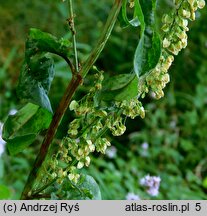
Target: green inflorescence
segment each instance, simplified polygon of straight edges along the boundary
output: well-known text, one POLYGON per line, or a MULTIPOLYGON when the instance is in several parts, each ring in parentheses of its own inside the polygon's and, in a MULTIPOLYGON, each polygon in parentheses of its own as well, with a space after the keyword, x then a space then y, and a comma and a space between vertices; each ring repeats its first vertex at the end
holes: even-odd
MULTIPOLYGON (((125 121, 128 116, 133 119, 138 116, 145 118, 145 112, 144 108, 139 100, 139 96, 144 97, 150 91, 154 92, 157 99, 159 99, 164 96, 163 90, 170 79, 168 71, 174 60, 174 55, 176 55, 187 46, 187 42, 188 20, 195 20, 195 13, 198 8, 202 8, 206 5, 204 0, 174 0, 175 8, 173 12, 169 14, 165 14, 162 19, 163 25, 162 29, 164 33, 163 34, 162 50, 160 59, 156 67, 140 78, 138 89, 138 97, 128 100, 124 100, 120 102, 114 102, 112 107, 97 107, 95 104, 95 96, 102 88, 102 83, 104 79, 103 72, 97 70, 93 87, 88 91, 90 92, 79 101, 73 100, 69 105, 70 110, 75 112, 76 117, 69 125, 68 133, 59 146, 59 150, 54 159, 51 160, 51 168, 52 172, 51 176, 54 178, 58 178, 58 183, 61 183, 66 176, 69 180, 76 184, 80 176, 78 170, 82 169, 85 166, 89 166, 91 161, 90 154, 96 151, 105 154, 107 147, 112 145, 106 135, 106 131, 111 131, 112 135, 119 136, 123 134, 126 130, 125 121), (68 164, 67 169, 59 168, 58 161, 61 161, 68 164)), ((133 7, 134 1, 129 1, 131 7, 133 7)))
POLYGON ((162 19, 163 24, 162 29, 164 33, 163 38, 163 43, 162 53, 159 61, 156 67, 152 70, 151 70, 144 83, 139 86, 139 90, 140 94, 144 97, 146 93, 148 93, 151 89, 155 94, 156 98, 159 99, 164 96, 163 89, 170 80, 169 73, 168 75, 168 70, 174 60, 174 55, 178 55, 179 52, 187 46, 187 31, 189 30, 188 25, 188 20, 195 20, 195 13, 197 9, 202 9, 205 5, 205 0, 174 0, 175 8, 174 12, 169 14, 165 14, 162 19))

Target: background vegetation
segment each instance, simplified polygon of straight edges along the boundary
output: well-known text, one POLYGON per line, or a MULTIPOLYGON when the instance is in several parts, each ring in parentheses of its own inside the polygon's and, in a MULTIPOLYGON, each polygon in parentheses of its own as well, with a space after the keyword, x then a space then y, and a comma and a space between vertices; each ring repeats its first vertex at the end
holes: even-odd
MULTIPOLYGON (((95 155, 89 168, 83 171, 93 176, 100 186, 103 199, 125 199, 129 192, 139 195, 140 199, 207 199, 207 113, 206 109, 207 101, 207 7, 197 13, 197 18, 195 22, 190 24, 188 46, 176 59, 171 69, 171 81, 165 90, 165 98, 158 101, 154 99, 152 93, 144 102, 148 112, 144 121, 139 118, 127 121, 127 132, 119 138, 110 137, 113 146, 105 156, 95 155), (148 174, 161 177, 160 192, 157 197, 150 197, 138 181, 148 174)), ((9 112, 14 109, 19 109, 22 105, 16 95, 16 87, 21 66, 24 56, 24 43, 30 27, 36 27, 60 37, 71 38, 66 22, 67 14, 67 6, 59 0, 52 1, 48 0, 38 0, 34 1, 24 0, 0 0, 0 14, 2 18, 0 24, 0 122, 4 122, 9 112)), ((101 1, 97 4, 97 0, 76 0, 75 4, 77 37, 79 56, 81 60, 85 59, 99 36, 111 4, 110 0, 101 1)), ((40 144, 41 137, 28 149, 14 157, 10 158, 6 151, 0 156, 0 199, 18 199, 22 190, 40 144), (4 187, 4 195, 1 191, 4 187)), ((138 37, 138 33, 132 28, 121 29, 118 22, 108 43, 96 65, 99 68, 110 74, 118 74, 131 70, 133 55, 138 37)), ((56 76, 50 94, 51 101, 54 108, 58 105, 58 101, 62 95, 71 76, 64 62, 56 58, 56 76)), ((66 132, 69 121, 74 117, 68 111, 58 131, 55 142, 62 138, 66 132)), ((159 0, 158 22, 166 7, 170 9, 170 1, 159 0)), ((78 97, 86 92, 91 80, 89 75, 83 86, 75 96, 78 97)))

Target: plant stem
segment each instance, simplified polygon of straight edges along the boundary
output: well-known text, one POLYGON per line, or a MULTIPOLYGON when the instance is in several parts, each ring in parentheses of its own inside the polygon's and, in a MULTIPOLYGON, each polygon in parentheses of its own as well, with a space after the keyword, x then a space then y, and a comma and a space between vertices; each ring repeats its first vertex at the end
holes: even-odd
POLYGON ((32 197, 37 195, 51 185, 58 179, 57 177, 55 178, 50 182, 37 190, 31 195, 32 197))
POLYGON ((83 78, 85 77, 90 69, 94 64, 97 59, 105 46, 108 40, 112 30, 117 19, 117 17, 121 8, 122 2, 122 0, 115 0, 114 4, 111 10, 106 23, 99 40, 96 46, 92 51, 90 55, 84 64, 80 72, 83 78))
POLYGON ((65 55, 60 55, 59 53, 59 56, 63 58, 67 63, 71 70, 71 73, 74 74, 75 74, 76 70, 74 66, 70 60, 70 59, 64 56, 65 55))
POLYGON ((34 200, 39 199, 48 199, 52 196, 49 194, 39 194, 32 196, 27 199, 33 200, 36 199, 34 200))
POLYGON ((77 74, 79 70, 78 59, 77 49, 76 40, 76 32, 74 23, 74 19, 73 6, 72 0, 68 0, 69 12, 69 17, 68 21, 69 27, 72 33, 73 46, 75 61, 75 67, 77 74))
POLYGON ((103 49, 109 37, 114 25, 121 7, 122 0, 116 0, 111 10, 104 29, 103 34, 101 36, 97 45, 92 52, 89 57, 84 64, 83 68, 81 70, 81 74, 73 74, 72 79, 67 88, 53 117, 53 118, 46 135, 41 146, 39 154, 38 154, 32 169, 30 173, 21 196, 21 199, 30 199, 32 192, 32 188, 35 181, 39 173, 38 173, 46 157, 48 150, 57 131, 59 125, 63 116, 64 115, 73 96, 78 87, 82 82, 82 76, 85 77, 88 72, 93 65, 103 49))
POLYGON ((55 135, 60 122, 64 114, 67 109, 73 95, 76 90, 82 81, 82 79, 80 75, 76 75, 78 76, 73 76, 73 77, 67 88, 55 113, 53 117, 52 121, 45 137, 41 146, 40 151, 38 155, 31 171, 24 189, 22 194, 21 199, 25 199, 29 197, 29 193, 32 189, 33 184, 36 178, 37 178, 38 172, 42 165, 45 159, 50 145, 55 135))

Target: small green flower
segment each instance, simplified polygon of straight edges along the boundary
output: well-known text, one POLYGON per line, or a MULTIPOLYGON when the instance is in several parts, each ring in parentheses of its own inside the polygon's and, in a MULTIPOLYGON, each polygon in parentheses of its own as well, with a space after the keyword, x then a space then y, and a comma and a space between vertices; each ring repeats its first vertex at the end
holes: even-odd
POLYGON ((72 101, 71 102, 69 106, 69 108, 72 112, 72 110, 76 110, 79 106, 78 102, 74 100, 72 101))

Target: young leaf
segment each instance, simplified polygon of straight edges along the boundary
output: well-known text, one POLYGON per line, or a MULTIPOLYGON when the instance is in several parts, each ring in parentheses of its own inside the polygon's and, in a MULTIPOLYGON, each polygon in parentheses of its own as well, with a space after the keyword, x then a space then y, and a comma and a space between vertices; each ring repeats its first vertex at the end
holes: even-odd
POLYGON ((137 77, 133 74, 122 74, 112 77, 111 77, 104 82, 103 85, 104 86, 105 86, 101 92, 97 94, 97 100, 110 101, 115 100, 113 101, 118 101, 129 100, 137 96, 138 88, 138 81, 137 77))
POLYGON ((120 23, 121 23, 121 26, 124 27, 131 26, 129 25, 136 27, 140 25, 140 22, 137 16, 136 17, 136 13, 134 11, 134 15, 133 19, 129 20, 127 14, 127 8, 128 0, 123 0, 121 13, 120 14, 118 18, 120 23))
POLYGON ((109 90, 114 91, 112 90, 117 90, 121 89, 129 84, 134 78, 135 77, 134 74, 120 74, 109 78, 105 80, 104 81, 103 83, 104 89, 102 90, 106 91, 104 90, 109 90))
POLYGON ((39 29, 31 28, 29 34, 28 39, 26 43, 26 50, 25 57, 27 61, 28 61, 30 57, 38 53, 47 52, 48 52, 60 55, 61 56, 67 57, 70 49, 71 48, 71 44, 68 40, 61 38, 63 39, 58 40, 57 38, 50 34, 45 32, 40 31, 39 29))
POLYGON ((29 102, 35 103, 36 104, 52 112, 52 108, 48 97, 48 93, 50 89, 51 83, 54 77, 54 67, 53 60, 50 58, 44 56, 38 55, 31 57, 29 62, 25 62, 22 67, 17 90, 18 95, 21 99, 25 99, 29 102))
POLYGON ((20 98, 25 99, 30 102, 32 102, 45 108, 52 112, 52 109, 48 95, 51 83, 54 77, 54 68, 53 59, 46 57, 46 53, 48 52, 56 54, 66 59, 69 51, 71 47, 71 43, 68 40, 62 39, 59 40, 51 34, 43 32, 37 29, 32 28, 30 30, 28 39, 26 43, 25 61, 22 67, 19 83, 18 87, 17 92, 20 98))
POLYGON ((161 43, 159 35, 156 30, 155 21, 154 23, 155 19, 156 0, 136 0, 135 3, 137 18, 138 16, 141 24, 141 37, 136 50, 135 52, 134 61, 134 70, 138 77, 144 74, 155 67, 159 60, 161 53, 161 43))
POLYGON ((9 116, 6 121, 4 125, 3 132, 3 138, 7 143, 6 145, 11 155, 17 154, 33 143, 38 133, 43 130, 48 128, 52 118, 52 114, 48 111, 34 104, 30 103, 28 103, 14 115, 9 116))
POLYGON ((134 11, 135 15, 138 19, 140 23, 141 29, 141 35, 144 31, 145 27, 145 20, 143 12, 141 6, 139 2, 139 0, 135 0, 135 4, 134 8, 135 7, 134 11))

